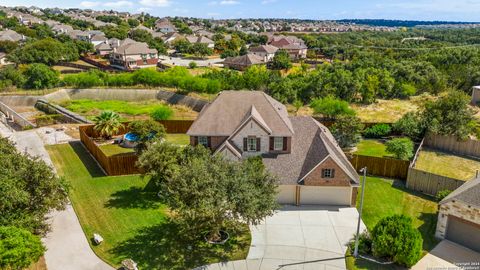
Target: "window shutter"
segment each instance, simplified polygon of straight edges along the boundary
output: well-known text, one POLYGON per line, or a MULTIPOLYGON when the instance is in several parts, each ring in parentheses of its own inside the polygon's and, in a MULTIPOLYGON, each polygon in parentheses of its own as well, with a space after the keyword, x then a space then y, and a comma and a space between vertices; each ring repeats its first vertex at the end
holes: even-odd
POLYGON ((261 150, 261 138, 256 138, 256 150, 259 151, 261 150))
POLYGON ((322 169, 321 173, 321 177, 324 178, 325 176, 325 169, 322 169))
POLYGON ((274 150, 274 137, 270 137, 269 140, 269 150, 272 151, 274 150))
POLYGON ((288 139, 287 141, 288 138, 287 137, 283 137, 283 151, 287 151, 287 143, 288 139))
POLYGON ((197 146, 198 144, 198 136, 194 136, 193 139, 193 146, 197 146))
POLYGON ((331 169, 331 178, 334 178, 335 176, 335 169, 331 169))
POLYGON ((210 148, 211 148, 211 137, 207 137, 207 147, 210 148))
POLYGON ((243 141, 243 150, 246 151, 247 151, 247 138, 244 138, 243 141))

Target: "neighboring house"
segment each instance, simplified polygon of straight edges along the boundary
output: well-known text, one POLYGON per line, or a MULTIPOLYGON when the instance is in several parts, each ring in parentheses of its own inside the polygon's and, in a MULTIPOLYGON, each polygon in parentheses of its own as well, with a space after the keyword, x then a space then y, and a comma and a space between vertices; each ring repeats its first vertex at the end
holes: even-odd
POLYGON ((115 67, 126 70, 138 69, 148 67, 155 67, 158 62, 158 50, 149 48, 147 43, 133 41, 133 42, 124 43, 117 48, 113 49, 113 51, 110 55, 110 64, 115 67))
POLYGON ((266 63, 267 62, 272 61, 275 54, 278 50, 278 48, 270 45, 259 45, 261 46, 251 47, 248 49, 249 53, 262 57, 266 63))
POLYGON ((96 54, 99 55, 103 56, 108 55, 112 52, 113 52, 113 49, 108 43, 104 42, 99 44, 94 47, 95 49, 96 54))
POLYGON ((102 43, 105 43, 108 39, 102 34, 96 34, 90 37, 90 41, 93 45, 94 47, 102 43))
POLYGON ((167 19, 160 19, 156 21, 155 25, 155 29, 160 32, 165 33, 171 33, 176 32, 176 27, 167 19))
POLYGON ((180 34, 175 32, 170 32, 172 33, 165 34, 165 35, 161 37, 164 42, 165 43, 169 45, 173 44, 174 42, 178 40, 186 38, 184 36, 180 34))
POLYGON ((355 206, 359 176, 346 157, 327 128, 311 117, 289 117, 285 106, 268 95, 260 91, 223 91, 209 104, 203 108, 198 117, 188 131, 191 145, 203 145, 210 149, 216 154, 223 154, 227 159, 240 160, 254 156, 260 156, 267 169, 279 178, 279 186, 278 202, 284 204, 305 204, 344 205, 355 206))
POLYGON ((292 59, 302 59, 307 57, 307 51, 308 49, 303 40, 300 39, 294 36, 285 36, 282 35, 278 36, 270 36, 268 42, 268 44, 287 51, 292 59))
POLYGON ((228 57, 224 60, 223 65, 228 68, 239 70, 244 70, 251 66, 256 65, 262 65, 266 64, 266 63, 262 57, 252 54, 247 54, 245 55, 233 57, 228 57))
POLYGON ((452 192, 439 203, 439 211, 436 232, 436 237, 449 240, 480 253, 480 178, 477 178, 466 182, 464 184, 452 192))
POLYGON ((61 24, 56 24, 51 27, 53 32, 58 35, 63 34, 67 34, 73 31, 74 31, 73 27, 69 25, 61 24))
POLYGON ((212 48, 213 49, 215 45, 215 42, 212 40, 206 37, 202 36, 189 35, 185 37, 190 43, 197 43, 206 44, 208 48, 212 48))
POLYGON ((5 30, 1 31, 0 32, 0 41, 9 41, 18 42, 23 41, 25 40, 25 36, 18 33, 12 30, 8 29, 5 30))

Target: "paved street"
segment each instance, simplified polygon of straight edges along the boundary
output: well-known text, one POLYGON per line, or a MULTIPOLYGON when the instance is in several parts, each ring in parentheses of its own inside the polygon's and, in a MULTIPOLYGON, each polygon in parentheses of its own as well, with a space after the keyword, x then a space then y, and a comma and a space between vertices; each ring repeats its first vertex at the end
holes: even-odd
MULTIPOLYGON (((229 269, 235 270, 244 269, 255 270, 260 269, 264 270, 277 269, 345 269, 345 257, 346 245, 355 234, 358 215, 357 209, 348 207, 344 208, 333 207, 309 206, 296 207, 288 206, 279 211, 260 225, 251 227, 252 235, 252 241, 247 260, 215 264, 201 268, 210 270, 229 269)), ((361 230, 366 229, 362 221, 361 230)))
MULTIPOLYGON (((77 217, 70 203, 64 211, 54 211, 49 214, 49 221, 51 224, 51 230, 42 241, 48 249, 44 254, 48 270, 111 270, 111 267, 96 256, 90 247, 84 234, 77 217)), ((33 156, 40 156, 47 164, 52 165, 49 155, 44 146, 45 143, 50 144, 56 142, 63 142, 68 141, 71 137, 60 131, 56 131, 50 128, 43 128, 18 132, 11 132, 4 124, 0 122, 0 136, 7 137, 17 144, 16 146, 19 151, 26 152, 33 156)))
POLYGON ((190 62, 195 62, 199 68, 200 67, 212 66, 214 65, 224 61, 224 59, 219 58, 203 60, 198 60, 186 59, 178 57, 173 57, 161 56, 160 62, 164 64, 188 67, 190 62))

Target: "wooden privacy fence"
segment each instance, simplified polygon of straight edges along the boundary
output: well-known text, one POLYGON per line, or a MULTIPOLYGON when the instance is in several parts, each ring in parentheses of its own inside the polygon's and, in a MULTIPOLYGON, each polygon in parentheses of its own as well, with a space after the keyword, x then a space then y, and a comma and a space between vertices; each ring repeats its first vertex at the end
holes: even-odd
POLYGON ((447 152, 450 152, 462 155, 469 156, 480 157, 480 141, 476 140, 468 139, 464 141, 458 141, 455 136, 445 136, 432 134, 428 134, 425 138, 424 145, 429 147, 447 152))
POLYGON ((427 172, 411 167, 408 170, 408 176, 406 186, 410 189, 421 192, 426 194, 435 196, 439 191, 448 190, 452 191, 456 189, 466 182, 461 180, 460 180, 439 175, 427 172))
POLYGON ((368 174, 373 175, 391 178, 402 179, 407 179, 408 170, 410 162, 408 161, 390 158, 382 157, 365 156, 353 154, 352 157, 351 162, 353 166, 357 171, 366 166, 368 174))
MULTIPOLYGON (((135 174, 140 172, 136 165, 138 158, 135 153, 128 153, 109 156, 105 155, 104 153, 94 141, 93 138, 98 137, 98 133, 93 129, 94 125, 79 126, 80 138, 87 149, 97 161, 104 170, 107 175, 114 176, 120 175, 135 174)), ((178 133, 185 134, 193 122, 193 120, 162 120, 164 121, 157 121, 163 125, 168 133, 178 133)), ((124 134, 128 132, 128 123, 124 123, 124 126, 114 135, 124 134)))
POLYGON ((113 176, 140 173, 136 166, 136 162, 138 158, 135 153, 130 153, 122 154, 111 156, 106 156, 104 153, 94 141, 92 138, 95 133, 92 124, 87 126, 80 126, 79 129, 80 135, 80 139, 87 149, 97 161, 103 169, 107 175, 113 176))

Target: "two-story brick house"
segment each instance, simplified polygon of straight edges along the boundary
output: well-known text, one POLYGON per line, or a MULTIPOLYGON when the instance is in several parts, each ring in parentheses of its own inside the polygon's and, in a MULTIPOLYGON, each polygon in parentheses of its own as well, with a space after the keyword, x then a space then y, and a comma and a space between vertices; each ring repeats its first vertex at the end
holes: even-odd
POLYGON ((253 156, 261 156, 264 164, 268 170, 279 178, 280 182, 278 201, 284 204, 296 204, 355 205, 359 177, 327 128, 311 117, 289 117, 285 106, 263 92, 257 91, 224 91, 219 94, 213 102, 205 106, 187 133, 190 137, 191 146, 201 144, 210 149, 216 154, 221 154, 232 160, 239 160, 253 156))

